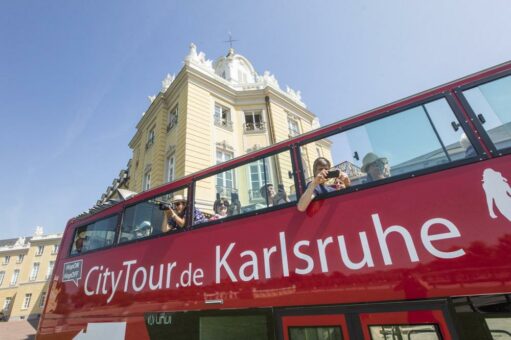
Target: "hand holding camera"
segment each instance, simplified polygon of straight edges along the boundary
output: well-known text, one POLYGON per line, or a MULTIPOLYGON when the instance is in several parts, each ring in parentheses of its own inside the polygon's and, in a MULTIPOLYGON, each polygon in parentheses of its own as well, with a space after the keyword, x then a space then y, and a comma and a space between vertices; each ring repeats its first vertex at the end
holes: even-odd
POLYGON ((333 178, 337 178, 339 177, 341 172, 337 169, 335 169, 327 171, 326 177, 324 177, 328 179, 333 178))
POLYGON ((166 203, 160 202, 158 205, 159 210, 165 211, 166 210, 171 210, 171 208, 172 208, 170 204, 166 203))

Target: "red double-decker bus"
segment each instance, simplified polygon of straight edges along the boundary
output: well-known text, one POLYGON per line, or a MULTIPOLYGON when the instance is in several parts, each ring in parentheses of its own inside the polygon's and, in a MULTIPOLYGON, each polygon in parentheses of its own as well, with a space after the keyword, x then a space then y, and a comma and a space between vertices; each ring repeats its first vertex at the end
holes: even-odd
POLYGON ((150 339, 414 339, 511 339, 511 190, 508 181, 511 176, 511 62, 496 67, 339 122, 215 166, 70 221, 66 227, 38 332, 38 339, 105 338, 150 339), (322 186, 304 212, 297 210, 297 202, 319 169, 313 169, 314 160, 321 157, 351 178, 349 187, 333 179, 322 186))

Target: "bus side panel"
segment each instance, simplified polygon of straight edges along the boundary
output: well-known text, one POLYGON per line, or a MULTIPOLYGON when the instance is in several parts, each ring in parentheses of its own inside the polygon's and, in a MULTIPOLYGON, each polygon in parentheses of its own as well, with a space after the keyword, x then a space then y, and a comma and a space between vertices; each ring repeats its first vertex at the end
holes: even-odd
POLYGON ((507 156, 312 202, 306 213, 300 213, 293 207, 197 229, 133 243, 64 260, 56 269, 62 276, 63 264, 83 260, 80 280, 54 283, 55 292, 47 308, 48 317, 89 317, 95 315, 141 316, 145 312, 276 306, 331 304, 418 299, 463 295, 511 292, 511 216, 507 216, 511 198, 503 194, 509 186, 505 179, 511 180, 511 163, 507 156))

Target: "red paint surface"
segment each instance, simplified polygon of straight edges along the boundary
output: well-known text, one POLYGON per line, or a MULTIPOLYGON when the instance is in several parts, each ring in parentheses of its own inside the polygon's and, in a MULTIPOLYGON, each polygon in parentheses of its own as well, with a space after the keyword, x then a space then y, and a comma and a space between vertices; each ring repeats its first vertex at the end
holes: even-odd
MULTIPOLYGON (((511 179, 511 164, 505 157, 448 170, 442 172, 330 198, 312 204, 310 214, 302 214, 292 207, 273 213, 263 214, 239 221, 234 221, 96 252, 69 260, 84 259, 82 279, 78 288, 71 282, 62 283, 58 281, 63 261, 59 259, 46 312, 46 318, 60 318, 120 315, 124 317, 141 315, 145 311, 170 311, 220 308, 245 308, 254 307, 353 303, 509 292, 511 288, 511 223, 502 216, 496 219, 490 219, 481 180, 483 170, 490 167, 511 179), (122 293, 118 292, 110 303, 106 304, 106 296, 86 296, 83 290, 84 278, 89 268, 99 263, 113 270, 122 270, 122 261, 135 259, 146 265, 177 261, 176 273, 181 273, 191 262, 193 268, 203 268, 204 277, 202 286, 122 293), (358 234, 361 230, 366 232, 375 267, 350 270, 341 262, 337 243, 331 244, 326 249, 329 270, 326 274, 321 271, 315 240, 341 235, 345 236, 349 256, 357 262, 362 254, 358 234), (258 254, 260 279, 247 282, 231 282, 224 270, 220 284, 215 283, 215 247, 219 245, 223 253, 232 242, 237 243, 228 258, 230 266, 235 273, 245 261, 240 258, 239 253, 250 249, 258 254), (444 251, 463 249, 466 255, 453 259, 439 259, 430 254, 424 247, 420 238, 420 229, 424 222, 438 216, 456 224, 461 236, 457 238, 434 241, 435 248, 444 251), (393 265, 384 265, 371 218, 371 214, 378 214, 384 229, 397 224, 406 228, 413 239, 420 262, 412 262, 402 237, 398 235, 389 236, 387 241, 393 265), (271 279, 265 279, 262 250, 279 244, 279 232, 285 232, 290 270, 290 276, 284 278, 280 255, 271 257, 271 279), (314 271, 306 276, 293 273, 292 268, 304 266, 304 262, 293 256, 291 246, 301 240, 310 240, 309 253, 315 262, 314 271), (207 305, 204 300, 223 299, 223 305, 207 305)), ((70 234, 66 233, 63 250, 68 247, 70 234)), ((445 228, 434 226, 430 231, 445 232, 445 228)))

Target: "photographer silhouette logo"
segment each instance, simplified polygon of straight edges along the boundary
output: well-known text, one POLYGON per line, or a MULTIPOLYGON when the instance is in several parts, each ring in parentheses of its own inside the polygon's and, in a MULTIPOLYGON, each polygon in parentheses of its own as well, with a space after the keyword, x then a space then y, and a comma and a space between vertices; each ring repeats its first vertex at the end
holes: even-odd
POLYGON ((501 173, 490 168, 486 168, 483 173, 482 185, 486 195, 486 199, 490 217, 493 219, 497 219, 499 217, 495 214, 494 207, 495 205, 498 211, 509 221, 511 222, 511 188, 507 180, 501 173))

